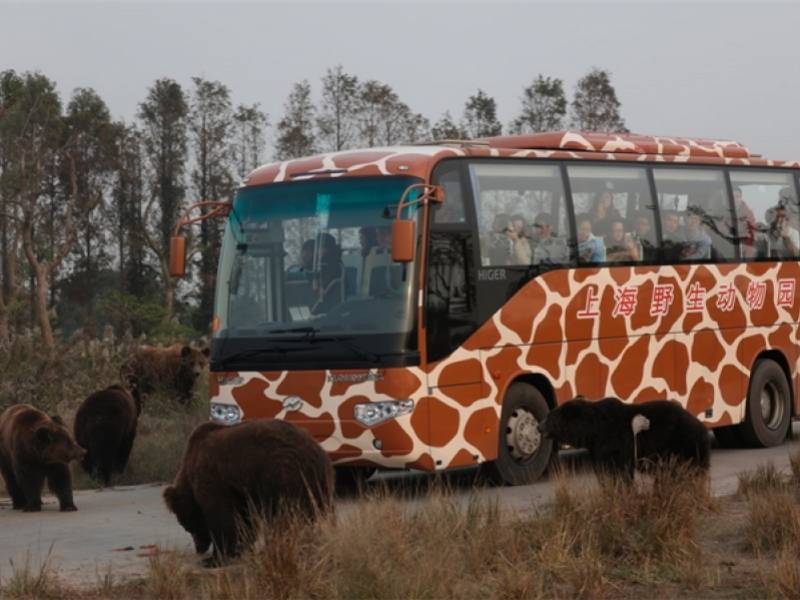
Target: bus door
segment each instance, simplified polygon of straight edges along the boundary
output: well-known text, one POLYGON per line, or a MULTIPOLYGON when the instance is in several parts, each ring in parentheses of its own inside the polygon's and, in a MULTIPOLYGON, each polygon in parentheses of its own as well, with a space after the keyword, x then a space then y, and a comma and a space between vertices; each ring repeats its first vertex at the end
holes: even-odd
POLYGON ((434 175, 433 183, 444 186, 444 203, 432 207, 430 219, 430 236, 428 242, 425 300, 425 320, 428 388, 431 396, 426 403, 428 417, 431 452, 437 467, 455 466, 475 462, 473 456, 455 455, 447 449, 463 428, 459 416, 477 401, 488 396, 481 363, 474 352, 465 352, 464 360, 443 360, 462 350, 462 345, 478 328, 476 296, 475 265, 477 253, 473 225, 473 217, 464 198, 463 161, 448 161, 439 166, 434 175))

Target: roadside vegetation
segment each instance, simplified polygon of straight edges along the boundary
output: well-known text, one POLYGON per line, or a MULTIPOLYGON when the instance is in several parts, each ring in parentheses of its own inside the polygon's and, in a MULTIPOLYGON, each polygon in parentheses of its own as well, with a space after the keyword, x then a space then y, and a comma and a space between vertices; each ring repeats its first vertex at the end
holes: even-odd
MULTIPOLYGON (((679 475, 662 479, 657 485, 646 479, 629 488, 609 482, 579 490, 568 476, 561 477, 553 504, 523 512, 505 512, 478 491, 467 499, 439 485, 424 493, 425 504, 409 501, 404 492, 374 486, 364 496, 340 508, 339 514, 310 525, 293 519, 258 528, 252 550, 223 568, 203 569, 197 556, 164 550, 152 556, 146 576, 134 581, 116 581, 111 572, 99 578, 94 588, 77 590, 58 580, 56 572, 18 567, 0 580, 0 598, 64 597, 101 598, 470 598, 635 598, 639 597, 734 598, 797 598, 800 593, 800 485, 797 468, 790 476, 768 466, 740 476, 740 491, 735 497, 711 499, 707 482, 679 475)), ((800 464, 800 453, 792 462, 800 464)))
MULTIPOLYGON (((50 414, 60 414, 71 430, 76 411, 83 400, 93 392, 116 383, 124 383, 121 375, 123 366, 133 350, 142 340, 108 338, 103 340, 77 338, 59 345, 58 351, 51 355, 41 352, 40 343, 34 338, 18 337, 8 352, 0 352, 0 412, 16 403, 29 403, 50 414)), ((113 485, 124 485, 171 481, 175 474, 187 439, 193 428, 208 418, 207 402, 200 400, 207 397, 207 380, 202 377, 195 389, 195 399, 189 407, 182 406, 165 391, 157 390, 145 399, 138 425, 137 435, 126 472, 112 479, 113 485)), ((99 487, 73 462, 74 487, 78 489, 99 487)), ((163 339, 146 342, 168 344, 171 340, 163 339)), ((1 478, 0 495, 5 493, 1 478)))

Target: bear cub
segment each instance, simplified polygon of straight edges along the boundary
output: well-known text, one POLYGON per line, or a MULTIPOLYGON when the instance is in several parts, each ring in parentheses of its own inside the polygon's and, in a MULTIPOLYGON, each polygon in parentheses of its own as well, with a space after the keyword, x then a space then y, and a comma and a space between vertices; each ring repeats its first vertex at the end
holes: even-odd
POLYGON ((126 467, 136 434, 138 419, 141 412, 141 398, 137 388, 133 387, 130 392, 121 386, 113 385, 103 390, 95 392, 85 399, 76 413, 74 425, 75 440, 87 451, 81 463, 83 468, 91 477, 101 480, 104 486, 108 486, 113 473, 122 473, 126 467))
POLYGON ((173 484, 165 489, 163 495, 168 509, 175 514, 180 525, 192 535, 196 551, 202 554, 213 544, 214 552, 207 565, 220 564, 225 558, 236 556, 241 549, 242 543, 240 526, 251 527, 252 508, 267 519, 273 519, 287 512, 311 519, 331 509, 334 486, 334 475, 332 465, 326 453, 310 435, 291 423, 277 420, 258 420, 227 426, 211 422, 198 426, 190 436, 180 469, 173 484))
POLYGON ((75 441, 61 418, 57 416, 51 417, 30 405, 20 404, 8 408, 0 416, 0 470, 11 498, 13 509, 21 509, 26 512, 36 512, 41 510, 42 501, 41 496, 45 480, 58 499, 61 511, 77 511, 73 499, 71 475, 68 464, 71 460, 80 460, 85 452, 75 441))
POLYGON ((632 481, 635 469, 646 470, 652 466, 673 461, 684 463, 701 472, 708 471, 710 464, 710 442, 708 432, 703 424, 675 401, 657 400, 636 404, 626 404, 616 398, 607 398, 597 401, 589 401, 580 396, 554 409, 539 426, 539 432, 557 441, 576 447, 588 449, 595 472, 621 476, 632 481))

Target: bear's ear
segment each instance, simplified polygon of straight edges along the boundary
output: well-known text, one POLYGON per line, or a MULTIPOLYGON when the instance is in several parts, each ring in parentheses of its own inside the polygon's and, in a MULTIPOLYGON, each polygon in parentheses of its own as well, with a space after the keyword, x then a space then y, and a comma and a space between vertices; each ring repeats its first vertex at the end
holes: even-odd
POLYGON ((53 434, 47 426, 42 426, 37 429, 35 434, 37 441, 43 445, 51 443, 53 439, 53 434))
POLYGON ((184 345, 181 350, 180 357, 185 360, 186 359, 191 355, 192 351, 191 347, 187 345, 184 345))
POLYGON ((178 502, 178 498, 177 489, 173 486, 169 486, 163 490, 163 497, 166 504, 171 513, 176 513, 175 507, 178 502))

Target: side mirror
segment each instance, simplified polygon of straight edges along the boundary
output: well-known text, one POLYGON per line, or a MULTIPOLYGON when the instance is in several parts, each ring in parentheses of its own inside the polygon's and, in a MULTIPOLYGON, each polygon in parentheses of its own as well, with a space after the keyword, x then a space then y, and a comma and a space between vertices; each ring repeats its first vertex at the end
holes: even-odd
POLYGON ((407 263, 412 261, 414 256, 415 237, 415 222, 410 220, 398 220, 393 220, 392 227, 392 259, 396 262, 407 263))
POLYGON ((185 274, 185 257, 186 241, 183 236, 172 236, 170 242, 170 250, 169 269, 171 277, 183 277, 185 274))

